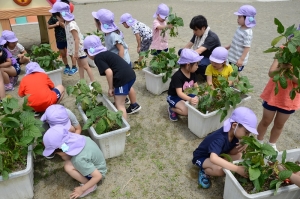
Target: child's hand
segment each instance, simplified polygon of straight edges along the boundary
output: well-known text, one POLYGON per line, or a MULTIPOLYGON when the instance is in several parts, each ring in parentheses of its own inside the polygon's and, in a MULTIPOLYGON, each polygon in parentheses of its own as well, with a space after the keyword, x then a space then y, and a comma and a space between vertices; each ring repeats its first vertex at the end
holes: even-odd
POLYGON ((114 89, 109 89, 108 92, 108 96, 110 96, 110 97, 114 96, 114 89))
POLYGON ((56 23, 56 26, 60 26, 60 22, 58 20, 56 23))
POLYGON ((74 188, 73 192, 72 193, 71 195, 70 193, 70 199, 74 199, 78 198, 82 195, 84 191, 83 191, 81 186, 74 188))
POLYGON ((170 29, 174 26, 172 24, 168 24, 167 27, 168 28, 170 29))
POLYGON ((18 54, 17 57, 21 59, 22 58, 24 57, 24 54, 18 54))
POLYGON ((236 64, 238 67, 244 66, 243 65, 243 61, 240 59, 239 59, 236 64))
POLYGON ((230 45, 226 46, 223 47, 228 50, 230 49, 230 45))
POLYGON ((137 47, 137 53, 140 53, 140 47, 137 47))
POLYGON ((239 142, 239 144, 238 142, 236 147, 238 150, 238 152, 242 152, 245 151, 248 146, 247 144, 243 145, 239 142))
POLYGON ((195 97, 194 97, 190 99, 190 103, 193 105, 196 105, 197 104, 199 99, 198 98, 196 95, 195 97))
POLYGON ((76 53, 75 51, 75 54, 73 56, 74 59, 78 60, 79 56, 78 57, 78 52, 76 53))
POLYGON ((246 173, 245 168, 244 166, 238 166, 236 172, 237 173, 243 177, 246 178, 248 178, 248 174, 246 173))

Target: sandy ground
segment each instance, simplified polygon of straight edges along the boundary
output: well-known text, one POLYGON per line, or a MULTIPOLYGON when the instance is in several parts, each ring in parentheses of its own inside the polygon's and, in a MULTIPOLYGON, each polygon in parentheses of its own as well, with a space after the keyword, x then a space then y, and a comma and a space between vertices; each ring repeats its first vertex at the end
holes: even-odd
MULTIPOLYGON (((97 191, 85 198, 211 198, 218 199, 223 197, 224 178, 213 178, 211 187, 207 190, 197 188, 197 175, 198 169, 191 163, 192 153, 202 140, 195 136, 187 127, 187 118, 183 117, 177 122, 170 122, 167 112, 166 92, 158 96, 151 95, 146 89, 143 71, 136 71, 137 80, 134 86, 137 93, 137 97, 142 109, 138 114, 130 115, 128 121, 131 126, 131 135, 127 138, 125 151, 123 155, 107 160, 108 173, 104 182, 99 186, 97 191)), ((273 24, 274 17, 280 18, 284 25, 298 24, 300 17, 300 1, 291 1, 289 2, 272 2, 268 3, 256 2, 252 4, 257 10, 257 26, 253 29, 254 37, 250 53, 249 63, 245 68, 243 74, 247 75, 254 87, 254 91, 250 94, 253 98, 245 104, 255 112, 260 121, 262 114, 262 109, 260 95, 268 79, 268 70, 272 60, 272 54, 263 54, 262 51, 268 48, 272 39, 276 36, 276 28, 273 24)), ((179 29, 179 37, 169 39, 169 47, 181 48, 191 39, 192 32, 188 25, 192 17, 199 14, 206 16, 211 30, 217 33, 223 46, 229 44, 237 27, 236 16, 232 14, 243 4, 234 3, 178 1, 164 0, 166 4, 172 7, 175 12, 184 19, 185 26, 179 29)), ((62 170, 63 162, 58 156, 49 161, 39 156, 35 161, 35 183, 34 187, 35 199, 67 198, 73 189, 79 184, 62 170)), ((153 20, 152 16, 160 2, 156 0, 148 1, 141 1, 128 1, 104 3, 81 5, 76 5, 74 14, 77 22, 83 33, 94 31, 95 27, 91 12, 102 8, 113 10, 117 24, 121 15, 127 11, 139 20, 151 26, 153 20)), ((278 150, 297 148, 300 140, 299 133, 299 111, 290 117, 285 126, 284 131, 278 141, 278 150)), ((35 43, 39 43, 38 29, 36 25, 13 27, 21 43, 28 47, 35 43)), ((130 30, 120 26, 125 36, 125 40, 129 46, 132 61, 137 59, 135 38, 130 30)), ((62 103, 73 111, 83 123, 79 113, 75 106, 73 97, 65 96, 62 103)), ((63 86, 74 85, 79 78, 78 74, 72 77, 63 76, 63 86)), ((101 84, 106 94, 107 88, 106 78, 99 76, 98 71, 94 67, 93 71, 96 78, 101 84)), ((17 88, 10 94, 17 96, 17 88)), ((269 139, 267 134, 265 140, 269 139)))

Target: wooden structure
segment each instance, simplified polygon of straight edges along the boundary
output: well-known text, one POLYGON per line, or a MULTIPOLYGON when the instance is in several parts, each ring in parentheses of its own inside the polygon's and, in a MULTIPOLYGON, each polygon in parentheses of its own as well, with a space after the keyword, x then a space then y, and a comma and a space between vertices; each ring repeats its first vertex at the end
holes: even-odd
MULTIPOLYGON (((48 29, 47 27, 47 23, 51 16, 51 14, 49 11, 51 8, 50 4, 45 0, 33 0, 32 2, 25 6, 21 6, 16 4, 13 0, 6 0, 2 2, 1 1, 0 12, 0 33, 4 30, 11 30, 10 18, 14 18, 22 16, 37 16, 40 32, 41 39, 41 43, 48 43, 50 44, 52 49, 56 51, 57 51, 54 32, 54 29, 48 29)), ((25 1, 27 0, 22 0, 25 1)))

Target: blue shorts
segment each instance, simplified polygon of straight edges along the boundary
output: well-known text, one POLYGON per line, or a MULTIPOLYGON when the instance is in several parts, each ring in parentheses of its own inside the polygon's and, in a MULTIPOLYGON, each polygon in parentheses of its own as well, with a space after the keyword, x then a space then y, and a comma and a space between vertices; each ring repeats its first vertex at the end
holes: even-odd
POLYGON ((65 41, 63 42, 56 42, 57 48, 61 50, 68 48, 67 47, 67 42, 65 41))
POLYGON ((283 109, 273 106, 269 105, 266 101, 263 101, 262 106, 266 109, 270 111, 277 111, 281 113, 287 114, 291 114, 295 112, 295 110, 290 110, 290 111, 283 109))
MULTIPOLYGON (((238 72, 241 72, 244 68, 244 66, 240 66, 242 67, 238 67, 238 72)), ((230 65, 234 63, 230 62, 229 62, 230 65)))
POLYGON ((12 66, 15 68, 17 75, 15 76, 18 76, 19 75, 21 71, 20 66, 18 63, 16 63, 12 66))
POLYGON ((53 88, 52 91, 54 91, 56 93, 57 97, 57 100, 58 102, 61 96, 61 93, 60 92, 57 88, 53 88))
POLYGON ((208 158, 204 157, 202 158, 200 158, 196 160, 195 165, 199 167, 201 169, 203 169, 202 164, 203 166, 204 161, 208 158))
MULTIPOLYGON (((184 100, 182 99, 178 96, 174 96, 168 95, 167 98, 167 102, 168 102, 170 107, 174 108, 179 101, 184 100)), ((187 96, 194 97, 197 95, 191 94, 190 94, 187 96)))
POLYGON ((87 58, 87 55, 79 57, 79 59, 83 59, 87 58))
POLYGON ((117 95, 128 95, 129 92, 136 79, 134 79, 132 80, 126 84, 122 86, 118 87, 114 89, 114 94, 117 95))
POLYGON ((89 181, 92 177, 90 174, 86 176, 85 176, 89 181))

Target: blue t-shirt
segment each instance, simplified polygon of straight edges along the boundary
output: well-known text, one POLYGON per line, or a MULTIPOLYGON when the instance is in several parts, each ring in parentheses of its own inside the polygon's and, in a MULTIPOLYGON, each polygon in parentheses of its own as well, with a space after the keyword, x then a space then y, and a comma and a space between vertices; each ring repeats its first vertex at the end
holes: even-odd
POLYGON ((228 132, 224 132, 222 126, 221 128, 217 130, 209 135, 202 141, 198 147, 193 153, 193 159, 192 161, 194 165, 196 161, 201 158, 209 158, 211 153, 215 153, 215 154, 219 155, 223 153, 229 153, 233 148, 237 146, 237 143, 240 141, 235 137, 233 138, 231 142, 229 142, 228 137, 228 132))

